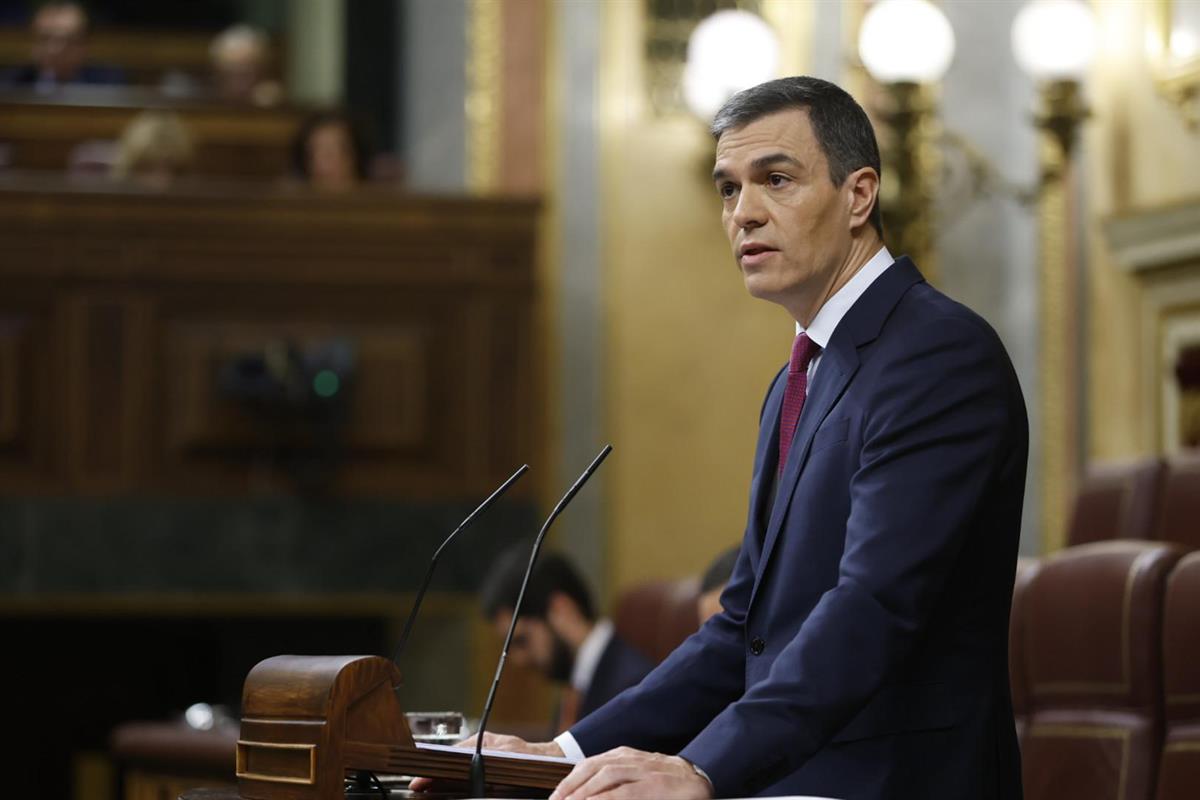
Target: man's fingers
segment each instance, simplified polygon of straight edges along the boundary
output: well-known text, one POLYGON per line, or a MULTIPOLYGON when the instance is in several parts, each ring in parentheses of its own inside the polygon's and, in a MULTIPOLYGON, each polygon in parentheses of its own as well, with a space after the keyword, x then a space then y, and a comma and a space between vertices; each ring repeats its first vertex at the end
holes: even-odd
POLYGON ((575 788, 570 790, 564 797, 591 798, 634 780, 639 776, 639 770, 637 766, 623 763, 610 763, 601 765, 590 774, 588 778, 575 788))

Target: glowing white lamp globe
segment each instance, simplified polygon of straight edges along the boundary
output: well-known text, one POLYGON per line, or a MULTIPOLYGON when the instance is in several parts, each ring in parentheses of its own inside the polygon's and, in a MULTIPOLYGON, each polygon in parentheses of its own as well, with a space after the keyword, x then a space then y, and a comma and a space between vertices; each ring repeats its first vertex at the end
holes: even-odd
POLYGON ((1020 67, 1033 78, 1041 81, 1078 80, 1083 78, 1094 57, 1097 43, 1096 19, 1088 6, 1079 0, 1034 0, 1020 9, 1014 21, 1011 34, 1014 55, 1020 67))
POLYGON ((871 76, 881 83, 926 83, 938 81, 943 77, 953 58, 955 46, 953 30, 943 12, 926 0, 882 0, 873 5, 864 17, 859 33, 858 48, 860 57, 871 76))
POLYGON ((686 63, 682 81, 683 99, 694 114, 709 121, 725 102, 735 93, 775 77, 779 60, 779 42, 774 30, 759 16, 746 11, 724 10, 715 13, 700 22, 689 38, 686 63))

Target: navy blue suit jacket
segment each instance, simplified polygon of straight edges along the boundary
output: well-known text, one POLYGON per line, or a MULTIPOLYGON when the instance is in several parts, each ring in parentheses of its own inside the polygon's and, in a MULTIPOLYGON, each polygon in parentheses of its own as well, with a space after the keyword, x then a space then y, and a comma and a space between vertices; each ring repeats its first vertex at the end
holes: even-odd
POLYGON ((706 771, 718 796, 753 794, 811 794, 853 799, 1019 798, 1020 769, 1007 672, 1007 634, 1028 448, 1027 418, 1011 362, 996 334, 981 318, 928 286, 908 258, 900 258, 874 282, 840 321, 816 370, 788 462, 772 499, 785 372, 776 375, 763 408, 750 497, 749 521, 738 561, 718 613, 641 682, 572 728, 571 733, 589 756, 620 745, 681 755, 706 771))
POLYGON ((643 655, 614 634, 609 640, 597 664, 591 683, 581 699, 579 712, 581 718, 599 708, 625 689, 637 684, 652 670, 653 664, 643 655))

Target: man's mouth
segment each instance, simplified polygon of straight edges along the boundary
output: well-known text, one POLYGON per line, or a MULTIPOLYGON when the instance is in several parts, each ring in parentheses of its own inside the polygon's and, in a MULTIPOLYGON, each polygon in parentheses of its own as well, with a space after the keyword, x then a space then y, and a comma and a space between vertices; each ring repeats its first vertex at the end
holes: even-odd
POLYGON ((741 246, 739 250, 739 262, 744 266, 754 266, 769 257, 772 253, 777 252, 776 249, 766 245, 757 243, 748 243, 741 246))

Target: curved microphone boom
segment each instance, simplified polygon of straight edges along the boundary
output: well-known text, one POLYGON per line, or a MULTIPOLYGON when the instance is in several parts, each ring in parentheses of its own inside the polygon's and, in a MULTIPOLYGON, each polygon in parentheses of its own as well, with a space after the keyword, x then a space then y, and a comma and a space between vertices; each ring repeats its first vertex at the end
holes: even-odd
POLYGON ((565 494, 555 507, 543 525, 534 541, 528 565, 514 606, 511 621, 503 645, 492 684, 483 709, 474 752, 470 766, 470 796, 478 798, 484 796, 486 779, 482 751, 482 744, 487 725, 513 636, 529 580, 543 541, 552 523, 585 484, 612 450, 612 445, 606 445, 565 494))
POLYGON ((499 487, 461 522, 455 530, 451 532, 436 550, 433 555, 418 591, 411 611, 406 621, 392 659, 399 666, 399 659, 408 639, 434 572, 439 557, 442 551, 459 533, 470 525, 480 514, 486 510, 500 497, 528 470, 529 466, 525 464, 519 468, 499 487))

